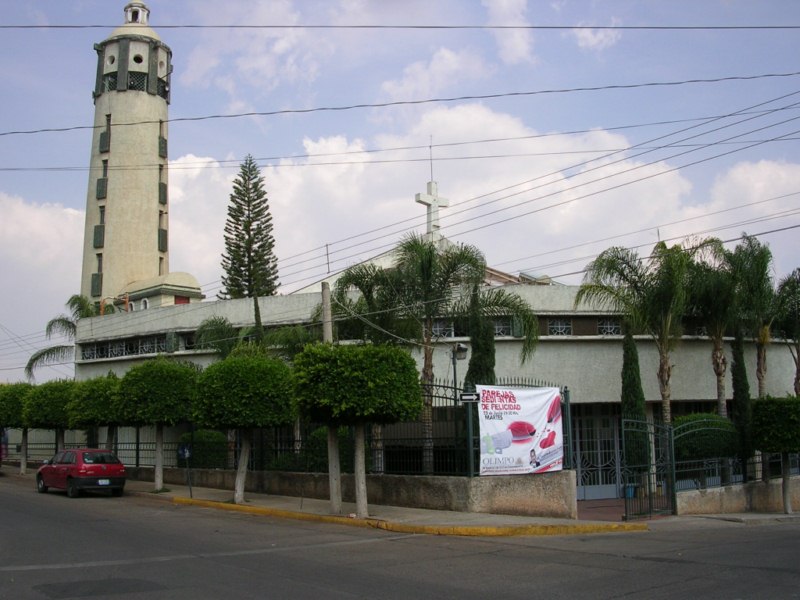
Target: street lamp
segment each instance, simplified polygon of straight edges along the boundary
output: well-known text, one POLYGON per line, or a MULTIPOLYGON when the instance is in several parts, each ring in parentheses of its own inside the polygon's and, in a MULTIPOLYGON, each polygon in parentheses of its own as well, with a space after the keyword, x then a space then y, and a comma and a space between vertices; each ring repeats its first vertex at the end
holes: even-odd
POLYGON ((457 360, 464 360, 467 356, 468 348, 465 344, 457 343, 451 347, 451 356, 453 368, 453 385, 456 390, 456 399, 457 397, 457 390, 458 386, 457 377, 457 360))

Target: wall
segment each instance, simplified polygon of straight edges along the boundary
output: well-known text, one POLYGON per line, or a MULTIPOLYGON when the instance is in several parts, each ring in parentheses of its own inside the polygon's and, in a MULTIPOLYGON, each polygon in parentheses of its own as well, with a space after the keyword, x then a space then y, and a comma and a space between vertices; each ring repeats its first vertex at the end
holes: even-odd
MULTIPOLYGON (((768 484, 758 481, 752 482, 742 485, 735 485, 709 489, 684 491, 677 494, 676 513, 680 515, 725 514, 750 512, 761 513, 783 513, 782 484, 782 479, 773 479, 768 484)), ((800 477, 791 477, 791 503, 794 508, 800 507, 800 477)))
MULTIPOLYGON (((505 476, 476 478, 423 476, 367 475, 367 490, 369 502, 374 504, 457 511, 577 519, 577 490, 574 470, 531 476, 505 476)), ((329 498, 327 473, 262 472, 249 472, 245 490, 252 492, 324 499, 329 498)), ((193 486, 234 490, 235 472, 227 470, 204 470, 196 469, 191 471, 193 486)), ((164 484, 186 485, 186 472, 182 469, 164 469, 164 484)), ((342 478, 343 501, 355 502, 353 476, 344 474, 342 478)), ((153 481, 153 469, 143 468, 127 468, 131 479, 153 481)))

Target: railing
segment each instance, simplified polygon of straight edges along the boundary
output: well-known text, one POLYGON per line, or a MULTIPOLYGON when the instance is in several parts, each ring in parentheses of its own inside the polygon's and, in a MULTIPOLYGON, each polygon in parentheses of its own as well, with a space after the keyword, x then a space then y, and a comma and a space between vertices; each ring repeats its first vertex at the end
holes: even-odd
MULTIPOLYGON (((405 475, 422 474, 457 476, 471 476, 476 474, 475 469, 470 473, 469 451, 473 452, 472 465, 479 465, 478 423, 474 405, 458 403, 458 389, 448 382, 436 382, 429 391, 433 406, 432 439, 426 440, 421 420, 367 428, 367 470, 372 473, 405 475), (427 440, 433 443, 433 470, 426 473, 424 456, 427 440), (468 440, 467 410, 473 413, 472 443, 468 440)), ((248 466, 250 470, 317 472, 327 471, 327 428, 316 424, 307 424, 297 429, 291 426, 255 430, 248 466)), ((235 437, 215 448, 203 448, 196 442, 189 458, 189 467, 236 469, 241 441, 235 437), (215 455, 212 465, 191 457, 215 455)), ((129 441, 140 438, 131 431, 119 437, 120 441, 112 448, 127 466, 149 467, 155 465, 155 441, 129 441)), ((353 455, 353 430, 342 427, 339 431, 341 470, 352 473, 353 455)), ((52 457, 56 450, 54 443, 28 443, 28 459, 35 463, 52 457)), ((187 467, 186 460, 179 457, 179 441, 164 442, 164 467, 187 467)), ((569 412, 564 410, 565 454, 569 443, 569 412)), ((8 460, 19 460, 21 448, 10 447, 8 460)), ((80 447, 83 443, 73 443, 65 447, 80 447)), ((565 455, 565 468, 571 467, 565 455)), ((519 386, 524 383, 521 379, 513 385, 519 386)))

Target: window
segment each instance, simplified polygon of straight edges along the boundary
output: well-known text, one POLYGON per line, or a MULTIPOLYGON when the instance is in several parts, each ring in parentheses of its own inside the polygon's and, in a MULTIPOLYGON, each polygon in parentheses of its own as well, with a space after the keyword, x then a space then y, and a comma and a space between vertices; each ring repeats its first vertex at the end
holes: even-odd
POLYGON ((102 273, 103 271, 103 257, 102 253, 98 253, 97 255, 96 253, 97 268, 96 272, 98 273, 102 273))
POLYGON ((144 298, 146 299, 142 299, 141 304, 141 308, 142 310, 146 310, 149 306, 149 303, 148 299, 144 298))
POLYGON ((494 320, 494 333, 495 337, 508 336, 513 336, 512 321, 510 317, 501 317, 494 320))
POLYGON ((99 211, 99 224, 104 226, 105 222, 105 206, 100 206, 98 207, 99 211))
POLYGON ((572 323, 570 319, 558 318, 548 319, 548 335, 557 336, 563 336, 572 335, 572 323))
POLYGON ((108 176, 108 160, 103 158, 102 163, 102 177, 105 178, 108 176))
POLYGON ((598 335, 622 335, 622 329, 620 320, 615 318, 603 318, 598 320, 598 335))
POLYGON ((433 324, 433 328, 432 332, 434 336, 439 337, 454 337, 455 335, 453 322, 449 320, 443 319, 436 319, 433 324))

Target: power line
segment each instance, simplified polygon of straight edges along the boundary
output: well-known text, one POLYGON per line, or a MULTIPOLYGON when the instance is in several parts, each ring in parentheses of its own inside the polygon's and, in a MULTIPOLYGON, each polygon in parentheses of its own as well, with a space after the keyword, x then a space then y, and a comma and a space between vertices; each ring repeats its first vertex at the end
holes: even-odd
MULTIPOLYGON (((179 117, 161 121, 155 120, 115 123, 111 127, 135 126, 144 124, 194 122, 207 120, 230 119, 249 117, 264 117, 297 114, 308 114, 322 112, 339 112, 352 110, 430 104, 517 97, 529 97, 539 95, 574 93, 583 92, 624 90, 659 87, 665 87, 738 81, 750 81, 771 78, 785 78, 800 75, 800 72, 788 72, 741 76, 731 76, 712 78, 702 78, 660 82, 650 82, 631 84, 611 84, 607 85, 514 92, 495 93, 480 95, 470 95, 377 103, 364 103, 336 106, 318 107, 303 109, 284 109, 272 111, 254 111, 238 113, 207 115, 192 117, 179 117)), ((106 127, 90 125, 0 132, 0 137, 16 135, 29 135, 94 129, 106 127)))
MULTIPOLYGON (((240 30, 295 30, 299 29, 322 30, 497 30, 563 31, 565 30, 590 31, 762 31, 793 30, 800 29, 800 25, 783 24, 739 25, 536 25, 520 24, 508 25, 464 24, 460 25, 426 24, 398 24, 394 25, 380 24, 259 24, 159 24, 157 29, 240 30)), ((9 24, 0 25, 0 29, 19 30, 70 30, 93 29, 116 29, 120 24, 9 24)))

